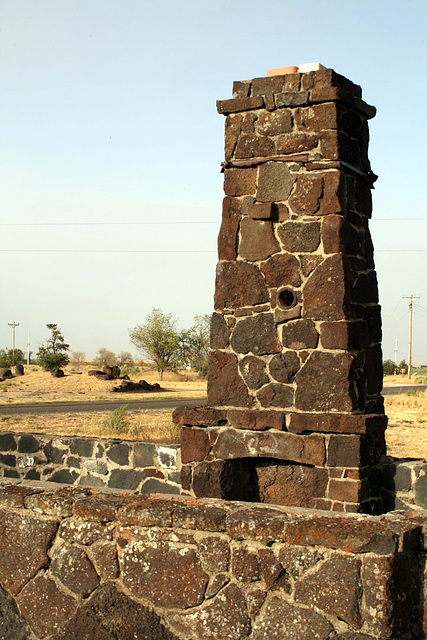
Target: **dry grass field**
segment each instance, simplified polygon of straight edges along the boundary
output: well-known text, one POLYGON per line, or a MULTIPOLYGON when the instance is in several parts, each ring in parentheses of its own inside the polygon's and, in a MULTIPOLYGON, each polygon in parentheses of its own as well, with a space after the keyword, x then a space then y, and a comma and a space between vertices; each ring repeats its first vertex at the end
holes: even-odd
MULTIPOLYGON (((66 368, 65 378, 55 379, 37 367, 25 367, 25 376, 0 383, 0 405, 37 403, 44 402, 110 400, 122 402, 124 406, 130 400, 173 398, 200 398, 206 397, 206 381, 190 373, 165 374, 161 391, 118 394, 111 391, 118 381, 101 381, 87 374, 88 367, 79 375, 66 368)), ((115 437, 142 441, 179 442, 179 427, 171 423, 171 410, 131 410, 130 406, 121 418, 111 411, 88 413, 68 413, 16 416, 0 415, 0 431, 43 433, 55 435, 83 435, 97 437, 115 437)), ((388 454, 402 458, 427 458, 427 393, 417 390, 416 377, 412 389, 405 394, 385 396, 386 412, 389 418, 389 427, 387 431, 388 454)), ((149 383, 157 382, 157 373, 152 369, 145 369, 133 375, 132 380, 146 379, 149 383)), ((408 379, 403 376, 385 377, 386 384, 408 384, 408 379)))

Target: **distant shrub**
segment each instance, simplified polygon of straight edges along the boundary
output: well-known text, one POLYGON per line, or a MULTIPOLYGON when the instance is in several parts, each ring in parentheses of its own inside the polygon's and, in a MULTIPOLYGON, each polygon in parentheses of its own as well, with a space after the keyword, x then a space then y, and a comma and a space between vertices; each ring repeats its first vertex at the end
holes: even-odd
POLYGON ((111 415, 106 418, 103 423, 103 426, 107 432, 117 434, 127 433, 130 427, 130 423, 127 416, 128 405, 123 405, 112 411, 111 415))

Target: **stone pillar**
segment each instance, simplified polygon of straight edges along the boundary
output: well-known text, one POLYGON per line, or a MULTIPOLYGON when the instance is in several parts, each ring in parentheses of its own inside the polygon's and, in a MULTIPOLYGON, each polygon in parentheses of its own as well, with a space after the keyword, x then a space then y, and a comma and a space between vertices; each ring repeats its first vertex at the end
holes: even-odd
POLYGON ((217 102, 218 112, 226 116, 225 128, 224 197, 221 229, 219 233, 214 312, 212 318, 207 407, 176 409, 173 420, 182 425, 183 487, 195 495, 337 510, 377 513, 381 511, 376 465, 385 451, 386 418, 381 395, 382 381, 381 322, 373 250, 368 224, 372 210, 371 191, 374 179, 367 153, 369 136, 367 122, 376 111, 361 99, 361 88, 328 68, 313 72, 279 75, 234 83, 232 99, 217 102))

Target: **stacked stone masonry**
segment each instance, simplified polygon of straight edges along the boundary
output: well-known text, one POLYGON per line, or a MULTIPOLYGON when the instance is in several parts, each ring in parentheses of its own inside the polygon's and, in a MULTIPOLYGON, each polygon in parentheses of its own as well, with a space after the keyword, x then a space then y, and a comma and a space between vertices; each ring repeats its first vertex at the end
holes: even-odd
POLYGON ((135 491, 142 494, 155 493, 179 494, 181 490, 180 471, 180 448, 176 445, 80 437, 66 437, 6 432, 0 434, 0 477, 27 480, 40 480, 57 483, 81 485, 89 487, 106 488, 135 491))
POLYGON ((361 88, 328 68, 315 72, 269 77, 234 83, 233 99, 218 102, 218 111, 225 116, 224 204, 218 247, 214 313, 211 328, 211 357, 208 376, 208 407, 176 410, 174 420, 184 426, 182 441, 183 485, 197 496, 220 497, 326 509, 380 513, 382 509, 376 466, 385 452, 384 432, 387 424, 381 393, 382 383, 381 322, 376 274, 368 222, 372 212, 371 188, 374 180, 367 153, 369 136, 367 122, 376 112, 361 99, 361 88))
POLYGON ((404 517, 396 513, 378 517, 356 514, 337 514, 301 509, 193 498, 107 494, 88 488, 65 487, 54 490, 29 482, 24 485, 2 482, 0 488, 0 636, 5 640, 104 640, 142 638, 165 640, 345 640, 420 639, 425 637, 425 539, 426 513, 404 517))

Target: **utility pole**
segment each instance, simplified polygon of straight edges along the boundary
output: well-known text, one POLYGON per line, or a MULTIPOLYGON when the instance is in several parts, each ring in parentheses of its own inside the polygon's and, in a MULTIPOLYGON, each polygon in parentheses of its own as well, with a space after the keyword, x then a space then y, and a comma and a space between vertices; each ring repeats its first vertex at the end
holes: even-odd
POLYGON ((408 361, 408 378, 411 379, 412 361, 412 327, 413 305, 413 299, 419 299, 419 296, 415 296, 412 294, 409 296, 403 296, 404 299, 410 299, 409 306, 409 338, 408 361))
POLYGON ((398 340, 396 337, 395 341, 394 356, 394 375, 398 374, 397 373, 397 366, 398 348, 398 340))
POLYGON ((30 365, 30 334, 28 331, 27 340, 27 365, 30 365))
POLYGON ((8 325, 12 327, 12 361, 14 360, 15 344, 15 330, 18 325, 19 327, 19 323, 16 323, 15 321, 12 323, 8 323, 8 325))

